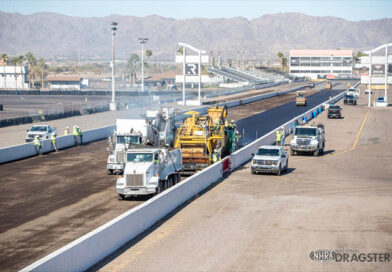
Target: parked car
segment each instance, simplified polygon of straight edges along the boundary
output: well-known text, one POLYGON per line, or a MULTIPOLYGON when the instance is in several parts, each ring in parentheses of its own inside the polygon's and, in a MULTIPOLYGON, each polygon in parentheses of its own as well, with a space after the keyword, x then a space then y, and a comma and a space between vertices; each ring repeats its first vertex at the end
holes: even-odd
POLYGON ((368 89, 366 89, 365 92, 365 94, 370 94, 368 93, 372 94, 373 93, 372 90, 368 89))
POLYGON ((383 107, 387 107, 388 105, 388 101, 387 103, 386 97, 378 97, 378 98, 375 103, 375 106, 383 107))
POLYGON ((340 106, 336 105, 330 105, 328 109, 328 118, 339 118, 339 120, 342 116, 341 117, 341 112, 342 108, 340 106))
POLYGON ((280 176, 282 171, 288 171, 288 153, 284 150, 282 146, 266 145, 261 145, 256 153, 257 154, 252 154, 253 158, 251 162, 251 174, 262 173, 274 173, 280 176))

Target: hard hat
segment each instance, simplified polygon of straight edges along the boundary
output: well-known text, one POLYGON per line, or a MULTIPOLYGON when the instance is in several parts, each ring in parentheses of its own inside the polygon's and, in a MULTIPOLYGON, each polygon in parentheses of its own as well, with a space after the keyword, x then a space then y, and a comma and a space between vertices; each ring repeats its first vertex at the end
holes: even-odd
POLYGON ((55 132, 52 132, 51 135, 56 135, 55 132))
POLYGON ((76 126, 75 124, 73 127, 74 129, 78 127, 76 126))
POLYGON ((230 122, 234 123, 236 121, 232 120, 230 122))
POLYGON ((66 129, 69 129, 69 126, 66 126, 66 129))

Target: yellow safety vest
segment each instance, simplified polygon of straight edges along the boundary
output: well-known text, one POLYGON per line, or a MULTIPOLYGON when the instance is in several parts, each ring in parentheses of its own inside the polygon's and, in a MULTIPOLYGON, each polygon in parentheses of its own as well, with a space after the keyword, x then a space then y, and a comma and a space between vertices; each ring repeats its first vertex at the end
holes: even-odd
POLYGON ((281 135, 280 131, 276 131, 276 141, 280 141, 281 139, 281 135))

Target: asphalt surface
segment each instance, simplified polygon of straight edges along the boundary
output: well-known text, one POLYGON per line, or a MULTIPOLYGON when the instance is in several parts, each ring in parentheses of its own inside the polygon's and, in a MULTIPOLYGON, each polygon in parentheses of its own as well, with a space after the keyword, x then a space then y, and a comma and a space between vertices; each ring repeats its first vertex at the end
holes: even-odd
MULTIPOLYGON (((0 191, 0 270, 11 271, 22 268, 37 259, 44 256, 141 203, 145 199, 130 199, 126 201, 117 201, 115 191, 115 176, 107 176, 106 171, 106 162, 108 154, 105 149, 107 141, 103 140, 78 147, 66 149, 59 152, 0 165, 1 180, 0 191)), ((234 108, 229 110, 229 118, 237 119, 254 114, 268 113, 270 108, 285 105, 295 111, 297 107, 290 105, 296 94, 288 94, 282 96, 260 101, 234 108)), ((317 89, 312 89, 309 93, 327 92, 317 89)), ((248 124, 247 130, 251 130, 254 124, 248 124)), ((271 119, 266 123, 275 121, 271 119)), ((260 123, 261 127, 266 124, 260 123)))
POLYGON ((392 215, 390 210, 392 206, 392 169, 389 164, 392 159, 392 137, 391 108, 367 108, 367 96, 362 94, 357 106, 343 105, 343 119, 327 119, 325 111, 316 119, 325 125, 326 135, 326 152, 317 158, 312 155, 289 156, 289 170, 281 176, 267 174, 251 175, 249 163, 241 167, 203 194, 138 239, 129 243, 94 267, 90 271, 240 271, 392 271, 392 215), (311 252, 320 249, 332 250, 340 254, 347 254, 347 258, 321 262, 310 259, 311 252), (361 261, 360 254, 370 254, 372 260, 361 261), (373 253, 379 253, 376 260, 373 253))
MULTIPOLYGON (((307 106, 295 106, 295 99, 283 105, 275 107, 263 112, 255 114, 240 120, 237 123, 237 128, 240 132, 244 131, 245 144, 253 141, 256 137, 256 131, 258 137, 259 137, 276 128, 280 125, 305 112, 314 107, 345 90, 346 82, 334 82, 332 90, 323 90, 307 96, 307 106)), ((351 81, 350 84, 354 85, 356 81, 351 81)), ((324 87, 324 84, 320 85, 324 87)))

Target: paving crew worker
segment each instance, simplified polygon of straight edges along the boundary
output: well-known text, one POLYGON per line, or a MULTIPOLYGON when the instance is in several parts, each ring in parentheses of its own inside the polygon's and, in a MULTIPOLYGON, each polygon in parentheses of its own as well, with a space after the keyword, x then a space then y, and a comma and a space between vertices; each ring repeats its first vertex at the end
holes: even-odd
POLYGON ((81 145, 83 141, 82 140, 82 132, 79 127, 75 125, 73 128, 73 133, 75 140, 75 141, 77 145, 81 145))
POLYGON ((67 126, 64 131, 64 135, 69 135, 70 134, 70 130, 68 126, 67 126))
POLYGON ((154 164, 157 164, 158 162, 158 154, 155 154, 154 157, 154 164))
POLYGON ((212 159, 213 163, 217 163, 215 162, 219 161, 219 157, 218 152, 214 152, 213 155, 212 159))
POLYGON ((281 134, 281 130, 277 130, 276 133, 276 144, 277 146, 280 145, 282 135, 281 134))
POLYGON ((218 133, 220 129, 220 122, 217 118, 215 121, 215 129, 218 133))
POLYGON ((42 154, 42 145, 41 141, 38 136, 35 136, 34 141, 33 139, 33 144, 37 152, 37 153, 42 154))
POLYGON ((51 142, 53 147, 56 152, 58 151, 56 145, 56 135, 53 131, 51 134, 51 142))
POLYGON ((226 118, 225 121, 225 128, 228 128, 229 126, 229 124, 226 118))
POLYGON ((285 144, 285 139, 286 135, 284 127, 281 127, 280 131, 281 129, 281 146, 284 146, 285 144))
POLYGON ((232 130, 235 130, 236 128, 236 124, 234 120, 231 120, 229 126, 232 130))

